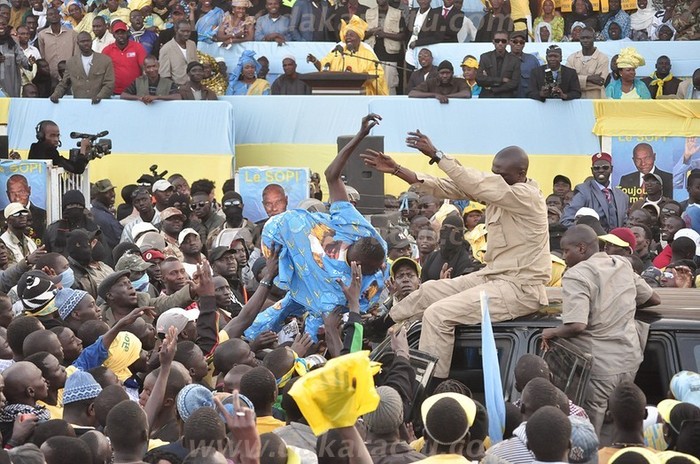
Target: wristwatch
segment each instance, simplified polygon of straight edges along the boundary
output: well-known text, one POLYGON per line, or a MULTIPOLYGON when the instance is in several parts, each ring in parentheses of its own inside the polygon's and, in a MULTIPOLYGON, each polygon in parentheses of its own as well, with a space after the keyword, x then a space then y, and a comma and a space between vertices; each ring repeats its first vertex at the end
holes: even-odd
POLYGON ((260 285, 269 288, 271 288, 273 284, 271 281, 265 280, 264 279, 260 281, 260 285))
POLYGON ((429 163, 429 164, 433 165, 432 164, 438 163, 444 158, 444 154, 441 150, 437 150, 434 155, 431 159, 429 163))

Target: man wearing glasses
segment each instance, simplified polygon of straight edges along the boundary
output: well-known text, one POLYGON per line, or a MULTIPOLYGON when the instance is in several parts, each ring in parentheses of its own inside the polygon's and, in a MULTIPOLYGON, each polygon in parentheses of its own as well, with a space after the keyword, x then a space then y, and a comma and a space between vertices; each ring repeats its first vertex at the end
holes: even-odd
POLYGON ((4 212, 8 228, 0 237, 7 249, 12 255, 11 262, 19 263, 23 259, 24 259, 37 249, 36 243, 29 237, 25 233, 27 229, 30 212, 20 203, 14 202, 5 207, 4 212))
POLYGON ((533 55, 523 51, 526 41, 527 31, 516 31, 510 34, 510 53, 520 60, 520 82, 516 96, 519 98, 527 98, 530 75, 532 71, 540 66, 539 60, 533 55))
MULTIPOLYGON (((212 249, 216 246, 224 244, 219 240, 224 230, 233 230, 238 231, 242 228, 247 228, 253 236, 255 229, 255 224, 243 217, 243 211, 244 205, 243 200, 240 194, 234 191, 229 191, 222 197, 222 210, 226 218, 225 222, 210 231, 206 241, 207 249, 212 249)), ((235 237, 231 233, 230 238, 235 237)))
POLYGON ((568 228, 575 224, 575 214, 582 207, 592 208, 598 213, 601 226, 606 232, 618 227, 624 226, 629 198, 623 191, 612 186, 610 179, 613 170, 611 154, 606 153, 598 153, 592 156, 592 177, 577 186, 571 202, 565 209, 560 223, 568 228))
POLYGON ((506 51, 509 36, 508 32, 500 31, 494 34, 493 42, 495 47, 494 51, 488 52, 481 55, 476 80, 478 85, 482 87, 480 98, 512 98, 516 97, 520 82, 520 59, 506 51))

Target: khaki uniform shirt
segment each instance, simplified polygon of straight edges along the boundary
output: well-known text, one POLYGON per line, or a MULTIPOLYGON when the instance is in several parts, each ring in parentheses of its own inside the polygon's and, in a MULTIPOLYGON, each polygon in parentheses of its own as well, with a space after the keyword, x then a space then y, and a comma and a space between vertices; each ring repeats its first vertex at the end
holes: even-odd
POLYGON ((634 317, 637 305, 644 303, 652 297, 653 291, 647 283, 633 271, 630 263, 624 258, 600 252, 568 269, 562 279, 563 302, 562 319, 563 324, 576 323, 586 324, 587 328, 580 335, 567 339, 585 353, 589 353, 593 356, 592 377, 615 375, 635 371, 641 362, 643 355, 638 332, 634 317))
POLYGON ((549 282, 551 275, 551 265, 547 214, 545 200, 536 182, 530 179, 509 186, 501 176, 461 166, 459 162, 447 155, 437 165, 449 176, 449 180, 422 174, 417 175, 422 184, 419 189, 421 193, 428 193, 438 198, 461 199, 468 198, 487 205, 485 212, 488 235, 488 245, 484 260, 486 266, 475 273, 489 278, 509 280, 523 287, 532 287, 527 291, 539 293, 540 304, 548 304, 544 285, 549 282))
POLYGON ((581 90, 581 98, 586 99, 605 99, 605 86, 598 86, 587 82, 588 77, 595 74, 600 74, 605 81, 609 73, 609 60, 608 56, 596 49, 591 56, 584 56, 580 50, 569 56, 566 62, 566 66, 575 69, 577 73, 581 90))

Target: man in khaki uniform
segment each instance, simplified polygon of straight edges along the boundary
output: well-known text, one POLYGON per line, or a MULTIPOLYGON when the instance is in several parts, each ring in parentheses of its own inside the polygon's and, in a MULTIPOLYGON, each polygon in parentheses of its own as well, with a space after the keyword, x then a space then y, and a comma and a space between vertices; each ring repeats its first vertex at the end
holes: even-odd
POLYGON ((605 99, 605 81, 609 73, 609 58, 594 46, 595 31, 591 28, 584 28, 580 34, 580 41, 582 49, 570 55, 567 60, 566 66, 574 69, 577 73, 581 90, 581 98, 588 99, 605 99))
POLYGON ((489 244, 484 258, 486 267, 474 273, 452 279, 427 282, 392 308, 389 315, 395 322, 424 318, 419 349, 439 357, 435 372, 436 381, 448 377, 452 358, 455 325, 464 324, 476 324, 481 322, 480 293, 485 290, 489 298, 489 309, 492 322, 508 320, 534 312, 547 303, 545 284, 550 280, 551 266, 549 250, 547 211, 544 197, 536 183, 527 177, 528 157, 522 149, 514 146, 505 148, 495 155, 492 166, 493 174, 462 166, 455 160, 435 148, 429 138, 419 132, 410 132, 407 141, 409 147, 416 148, 437 162, 439 167, 450 178, 438 178, 408 170, 384 154, 369 150, 361 155, 365 163, 382 172, 393 174, 409 183, 418 185, 417 192, 441 198, 459 199, 470 198, 486 205, 486 226, 489 233, 489 244))
POLYGON ((566 338, 584 353, 590 353, 593 358, 590 380, 587 387, 586 397, 582 405, 596 429, 600 433, 609 397, 618 384, 625 381, 633 381, 643 357, 643 350, 634 317, 637 307, 656 305, 660 303, 660 298, 642 278, 635 274, 628 259, 618 256, 611 256, 599 251, 598 237, 591 227, 584 225, 570 227, 561 240, 561 245, 568 268, 562 279, 563 302, 562 319, 563 325, 556 328, 545 329, 542 335, 544 348, 549 340, 557 337, 566 338))

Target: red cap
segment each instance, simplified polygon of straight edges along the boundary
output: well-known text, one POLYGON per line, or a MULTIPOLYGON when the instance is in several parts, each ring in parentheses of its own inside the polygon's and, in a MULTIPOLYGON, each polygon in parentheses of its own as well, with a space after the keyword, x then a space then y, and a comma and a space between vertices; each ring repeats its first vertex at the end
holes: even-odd
POLYGON ((615 228, 609 231, 610 234, 615 236, 628 243, 633 253, 636 248, 636 239, 633 232, 628 228, 624 227, 615 228))
POLYGON ((142 257, 146 262, 150 262, 155 259, 159 259, 164 260, 165 258, 164 254, 160 251, 155 249, 151 249, 146 251, 142 253, 142 257))
POLYGON ((128 31, 128 27, 126 23, 120 20, 114 20, 111 25, 113 33, 117 31, 128 31))
POLYGON ((600 152, 592 156, 592 164, 593 164, 598 161, 606 161, 612 163, 612 158, 610 154, 604 152, 600 152))

